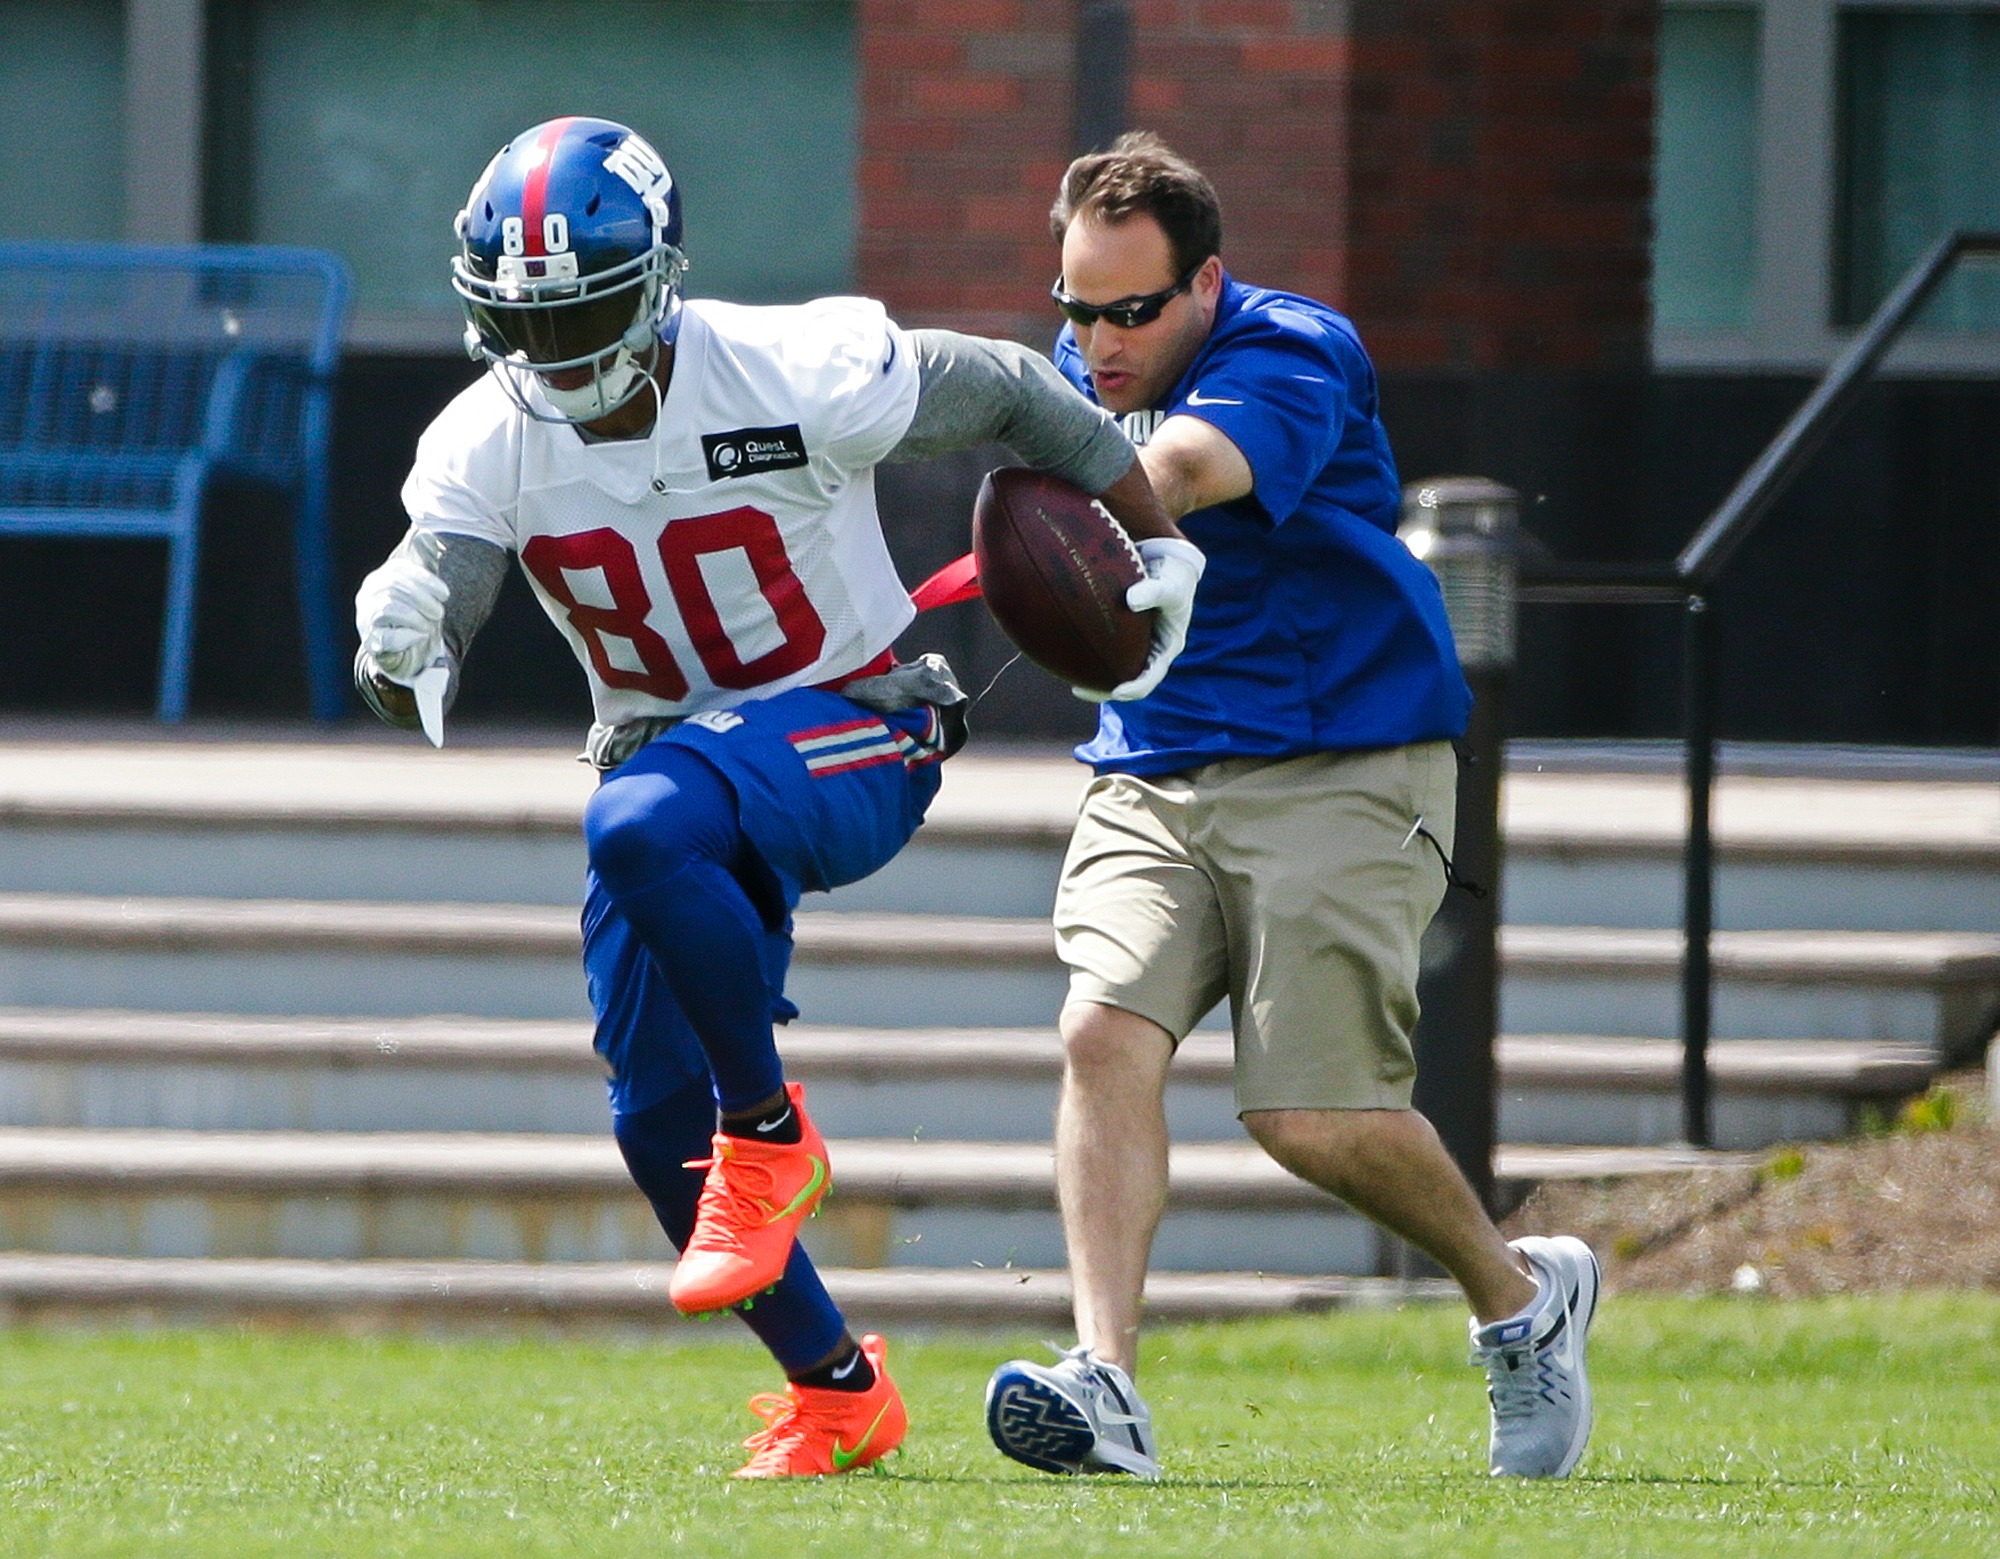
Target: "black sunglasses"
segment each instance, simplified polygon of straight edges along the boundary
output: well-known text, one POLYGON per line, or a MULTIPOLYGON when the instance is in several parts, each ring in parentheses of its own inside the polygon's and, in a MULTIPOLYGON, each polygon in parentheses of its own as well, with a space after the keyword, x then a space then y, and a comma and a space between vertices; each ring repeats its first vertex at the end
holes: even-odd
POLYGON ((1073 325, 1088 329, 1103 319, 1122 329, 1139 328, 1156 320, 1170 301, 1188 290, 1202 266, 1198 263, 1171 286, 1153 293, 1129 297, 1102 305, 1085 304, 1067 293, 1059 275, 1051 290, 1051 296, 1061 312, 1073 325))

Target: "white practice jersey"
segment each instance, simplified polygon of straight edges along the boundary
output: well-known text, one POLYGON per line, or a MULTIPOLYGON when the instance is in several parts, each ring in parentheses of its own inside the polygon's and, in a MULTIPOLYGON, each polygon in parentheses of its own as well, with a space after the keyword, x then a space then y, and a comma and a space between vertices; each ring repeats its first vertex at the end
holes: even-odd
POLYGON ((402 497, 419 529, 481 538, 515 552, 544 607, 585 667, 599 723, 695 713, 834 679, 862 668, 887 648, 915 614, 886 547, 875 502, 873 470, 910 428, 920 385, 915 355, 876 301, 837 297, 794 307, 747 307, 699 300, 684 303, 669 388, 655 429, 648 438, 588 444, 575 428, 526 417, 489 374, 458 396, 424 432, 402 497))

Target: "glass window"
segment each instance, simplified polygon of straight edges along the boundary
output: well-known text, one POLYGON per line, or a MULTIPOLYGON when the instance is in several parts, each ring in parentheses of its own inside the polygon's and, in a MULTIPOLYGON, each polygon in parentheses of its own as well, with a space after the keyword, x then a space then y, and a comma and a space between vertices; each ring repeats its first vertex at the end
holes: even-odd
MULTIPOLYGON (((1958 227, 2000 228, 2000 13, 1900 12, 1845 14, 1840 33, 1842 172, 1837 306, 1840 323, 1865 319, 1906 269, 1936 240, 1958 227)), ((1953 277, 1926 311, 1923 322, 1944 330, 2000 330, 2000 273, 1985 265, 1953 277)))
POLYGON ((1752 9, 1668 9, 1662 16, 1659 62, 1653 297, 1655 325, 1685 329, 1724 329, 1748 325, 1755 280, 1756 139, 1759 17, 1752 9))
POLYGON ((123 6, 120 0, 0 0, 0 191, 0 238, 116 241, 124 225, 123 160, 123 6))
POLYGON ((447 278, 452 219, 489 158, 513 133, 559 114, 586 113, 630 123, 658 147, 682 188, 691 293, 755 302, 796 299, 851 287, 854 243, 855 67, 851 3, 726 0, 669 4, 645 0, 238 0, 211 6, 210 232, 212 236, 322 246, 342 253, 355 270, 362 313, 456 318, 447 278))

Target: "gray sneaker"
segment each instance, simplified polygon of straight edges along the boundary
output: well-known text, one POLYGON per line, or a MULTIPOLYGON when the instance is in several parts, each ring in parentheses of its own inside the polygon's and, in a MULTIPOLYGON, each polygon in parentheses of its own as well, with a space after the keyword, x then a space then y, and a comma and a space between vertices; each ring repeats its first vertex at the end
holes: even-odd
POLYGON ((1487 1371, 1491 1409, 1490 1471, 1495 1476, 1564 1477, 1573 1469, 1589 1438, 1593 1415, 1585 1358, 1587 1336, 1599 1297, 1601 1276, 1595 1256, 1582 1240, 1565 1236, 1521 1238, 1511 1245, 1527 1258, 1542 1289, 1535 1303, 1520 1315, 1482 1327, 1475 1319, 1470 1326, 1474 1361, 1487 1371))
POLYGON ((998 1367, 986 1392, 987 1425, 993 1442, 1004 1454, 1040 1470, 1058 1473, 1126 1473, 1150 1480, 1160 1477, 1149 1410, 1122 1368, 1096 1358, 1086 1345, 1063 1351, 1054 1367, 1016 1359, 998 1367))

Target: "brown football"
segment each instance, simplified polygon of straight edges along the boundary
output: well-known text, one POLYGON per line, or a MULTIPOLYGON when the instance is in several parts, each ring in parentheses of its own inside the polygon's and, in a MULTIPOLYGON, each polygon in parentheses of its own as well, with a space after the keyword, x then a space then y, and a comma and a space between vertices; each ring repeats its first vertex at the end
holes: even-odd
POLYGON ((975 502, 972 532, 980 586, 989 610, 1007 635, 1029 659, 1064 681, 1102 692, 1138 675, 1149 656, 1152 614, 1132 612, 1125 604, 1126 589, 1144 577, 1144 565, 1126 532, 1091 496, 1059 478, 1016 466, 988 473, 975 502))

